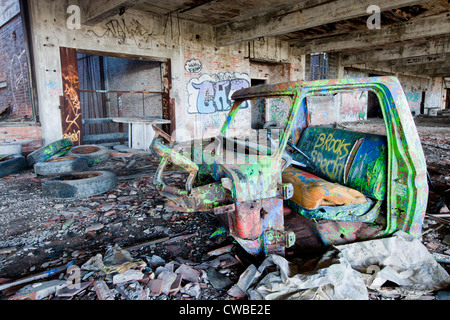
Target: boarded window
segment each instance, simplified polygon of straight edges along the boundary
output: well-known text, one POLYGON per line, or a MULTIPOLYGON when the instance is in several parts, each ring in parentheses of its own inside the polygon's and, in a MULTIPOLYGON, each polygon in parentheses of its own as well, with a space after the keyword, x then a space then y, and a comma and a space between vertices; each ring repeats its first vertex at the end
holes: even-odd
POLYGON ((328 75, 328 57, 327 53, 314 53, 316 54, 311 54, 310 69, 310 79, 311 81, 315 80, 319 80, 326 79, 328 75))

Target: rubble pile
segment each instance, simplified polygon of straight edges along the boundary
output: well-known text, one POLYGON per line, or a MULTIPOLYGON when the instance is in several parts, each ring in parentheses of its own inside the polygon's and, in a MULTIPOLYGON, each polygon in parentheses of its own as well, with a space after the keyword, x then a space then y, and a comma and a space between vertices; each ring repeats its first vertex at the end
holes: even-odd
MULTIPOLYGON (((148 299, 188 298, 190 292, 197 299, 217 299, 223 295, 230 299, 225 290, 238 276, 239 261, 229 253, 234 246, 230 244, 231 239, 220 232, 220 224, 211 213, 195 213, 167 212, 166 201, 155 189, 151 181, 159 162, 150 155, 143 153, 130 157, 114 156, 98 167, 113 171, 117 174, 119 182, 117 187, 102 195, 79 199, 47 199, 41 195, 41 183, 46 177, 36 176, 31 170, 2 179, 0 186, 2 199, 0 209, 0 288, 3 283, 11 283, 11 279, 20 279, 31 274, 47 273, 51 270, 56 270, 50 278, 55 278, 60 282, 51 282, 46 299, 103 299, 100 295, 110 289, 114 298, 129 298, 130 284, 135 291, 141 288, 148 299), (119 284, 116 275, 98 270, 87 270, 81 266, 94 257, 108 252, 112 248, 123 248, 132 255, 139 257, 143 264, 125 272, 119 284), (70 266, 80 266, 81 290, 70 291, 70 296, 63 284, 70 275, 66 273, 70 266), (190 281, 189 272, 197 273, 198 279, 190 281), (173 280, 179 286, 178 290, 172 289, 173 280), (225 252, 216 257, 217 252, 225 252), (136 274, 143 276, 135 279, 136 274), (172 288, 169 294, 167 287, 172 288), (56 295, 62 289, 62 294, 56 295)), ((185 173, 174 168, 165 179, 168 183, 184 186, 185 173)), ((31 288, 25 288, 12 296, 30 299, 31 288)), ((10 299, 14 286, 6 290, 6 296, 10 299)))
MULTIPOLYGON (((213 213, 185 213, 168 211, 166 199, 158 193, 152 182, 159 161, 147 152, 128 154, 119 152, 110 154, 109 159, 92 169, 111 171, 117 175, 118 186, 103 195, 77 199, 50 199, 43 196, 41 186, 46 177, 36 175, 31 169, 0 179, 0 299, 71 300, 243 300, 250 299, 246 290, 250 284, 242 285, 255 261, 250 259, 234 240, 227 234, 213 213)), ((430 190, 429 204, 423 227, 421 242, 446 271, 450 273, 450 216, 448 200, 450 185, 450 175, 447 164, 450 147, 448 134, 441 134, 439 129, 418 128, 424 143, 424 150, 431 169, 430 174, 433 186, 430 190)), ((168 168, 164 173, 165 183, 183 188, 187 174, 175 167, 168 168)), ((392 299, 404 299, 403 295, 368 290, 370 300, 392 299)), ((418 297, 422 299, 438 299, 440 294, 435 292, 418 297)), ((364 131, 380 131, 381 126, 366 127, 364 131)))

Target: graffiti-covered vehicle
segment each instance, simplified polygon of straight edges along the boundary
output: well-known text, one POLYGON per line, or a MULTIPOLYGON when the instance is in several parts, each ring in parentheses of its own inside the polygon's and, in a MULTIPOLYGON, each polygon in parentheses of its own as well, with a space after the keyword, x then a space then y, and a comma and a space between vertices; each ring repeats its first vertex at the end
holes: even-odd
MULTIPOLYGON (((420 140, 405 95, 399 82, 395 77, 325 80, 306 82, 293 82, 247 88, 234 92, 231 98, 234 103, 218 136, 212 138, 175 143, 171 137, 155 126, 156 136, 150 149, 162 158, 154 180, 160 193, 166 197, 174 210, 194 212, 208 211, 213 212, 239 244, 251 255, 272 254, 286 255, 286 250, 315 250, 321 247, 388 236, 399 230, 420 238, 428 197, 426 163, 420 140), (386 129, 385 135, 354 132, 320 124, 312 124, 309 103, 313 97, 332 97, 339 93, 373 92, 378 98, 386 129), (166 185, 161 177, 169 162, 181 167, 189 173, 184 189, 166 185), (251 112, 257 110, 275 110, 275 120, 249 127, 251 112)), ((321 105, 314 107, 314 112, 321 112, 321 105)), ((266 111, 264 120, 273 120, 266 111)))

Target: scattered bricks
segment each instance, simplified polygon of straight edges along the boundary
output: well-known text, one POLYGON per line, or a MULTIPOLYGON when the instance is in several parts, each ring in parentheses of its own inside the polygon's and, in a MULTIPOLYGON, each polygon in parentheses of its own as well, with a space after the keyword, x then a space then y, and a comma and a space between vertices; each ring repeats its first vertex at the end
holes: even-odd
POLYGON ((92 283, 93 282, 84 282, 82 283, 71 285, 62 289, 57 291, 56 294, 56 296, 61 297, 72 297, 78 294, 89 287, 92 283))
POLYGON ((116 210, 112 210, 107 212, 103 215, 103 217, 107 217, 115 214, 116 212, 116 210))
POLYGON ((119 292, 120 293, 128 300, 148 300, 146 292, 144 290, 140 284, 136 281, 132 281, 132 282, 121 284, 117 286, 116 287, 119 292))
POLYGON ((107 212, 112 210, 115 206, 114 204, 112 205, 105 205, 99 206, 100 210, 103 212, 107 212))
POLYGON ((97 231, 103 228, 104 226, 103 224, 99 223, 100 224, 96 224, 91 226, 85 229, 86 233, 97 231))
POLYGON ((54 280, 50 281, 31 284, 24 287, 17 292, 13 297, 9 298, 9 300, 41 300, 51 295, 56 293, 58 290, 62 289, 67 286, 67 282, 62 280, 54 280))
POLYGON ((221 255, 232 251, 233 245, 229 245, 218 249, 213 250, 207 253, 209 257, 210 256, 216 256, 221 255))
POLYGON ((172 284, 169 293, 173 296, 177 294, 180 290, 181 288, 182 276, 179 274, 177 274, 177 276, 173 283, 172 284))
POLYGON ((114 153, 109 153, 109 155, 110 157, 129 158, 133 156, 133 154, 131 153, 124 153, 116 152, 114 153))
POLYGON ((8 248, 4 248, 0 249, 0 254, 9 254, 18 250, 17 249, 16 247, 6 247, 8 248))
POLYGON ((157 279, 159 279, 163 281, 163 285, 161 291, 164 294, 169 295, 171 288, 173 284, 177 277, 177 274, 174 273, 169 271, 163 271, 159 274, 157 279))
POLYGON ((130 269, 121 274, 117 274, 113 276, 113 284, 118 284, 126 282, 139 280, 143 279, 144 275, 141 271, 130 269))
POLYGON ((229 287, 233 285, 232 281, 226 276, 219 273, 216 269, 212 268, 210 268, 206 270, 206 271, 208 278, 209 281, 214 288, 219 289, 224 289, 229 287))
POLYGON ((148 288, 149 288, 151 293, 155 295, 159 295, 162 293, 162 289, 164 284, 164 281, 161 279, 152 279, 148 284, 148 288))
POLYGON ((246 297, 246 293, 243 291, 235 284, 227 291, 227 294, 235 298, 242 298, 246 297))
POLYGON ((196 298, 198 299, 201 293, 201 288, 199 284, 198 283, 194 284, 192 283, 188 283, 179 291, 184 294, 185 294, 184 297, 187 298, 186 295, 192 297, 196 298))
POLYGON ((429 249, 434 251, 435 250, 439 247, 439 243, 429 242, 431 243, 429 243, 425 246, 429 249))
POLYGON ((104 280, 98 280, 94 282, 94 286, 96 294, 97 294, 98 300, 114 300, 114 296, 113 293, 112 293, 104 280))
POLYGON ((446 246, 450 246, 450 235, 446 235, 444 239, 443 240, 443 244, 448 245, 446 246))
POLYGON ((196 270, 184 264, 183 264, 177 269, 176 273, 178 273, 181 275, 182 279, 190 282, 197 283, 199 282, 199 279, 200 273, 196 270))

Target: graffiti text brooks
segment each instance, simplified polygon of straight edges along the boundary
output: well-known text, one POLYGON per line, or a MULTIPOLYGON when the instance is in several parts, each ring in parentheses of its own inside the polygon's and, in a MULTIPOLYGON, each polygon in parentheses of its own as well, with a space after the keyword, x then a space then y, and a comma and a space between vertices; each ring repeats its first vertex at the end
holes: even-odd
MULTIPOLYGON (((224 112, 230 110, 233 102, 231 99, 231 95, 236 91, 241 89, 250 87, 250 80, 248 74, 233 72, 235 73, 220 73, 212 75, 204 74, 197 78, 191 79, 188 84, 188 102, 189 104, 188 113, 193 114, 211 114, 217 112, 224 112)), ((246 101, 241 108, 245 109, 249 106, 246 101)))
POLYGON ((318 169, 325 173, 332 179, 342 176, 343 171, 345 164, 341 160, 346 158, 348 156, 350 149, 350 143, 345 143, 345 139, 335 139, 333 134, 326 135, 325 133, 321 133, 317 141, 311 154, 314 162, 319 164, 318 169), (322 152, 332 152, 336 157, 325 157, 322 152))

